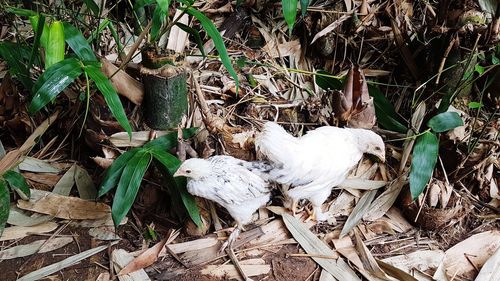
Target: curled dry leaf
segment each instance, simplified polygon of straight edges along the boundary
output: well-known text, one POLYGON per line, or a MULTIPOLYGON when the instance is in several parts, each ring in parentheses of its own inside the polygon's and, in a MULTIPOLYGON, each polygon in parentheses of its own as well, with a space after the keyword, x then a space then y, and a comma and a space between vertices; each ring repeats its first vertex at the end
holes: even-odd
POLYGON ((433 277, 437 280, 445 280, 448 278, 456 278, 473 279, 477 273, 477 269, 482 267, 485 263, 500 247, 500 231, 496 230, 492 230, 476 234, 461 242, 455 245, 446 251, 443 259, 436 273, 433 277))
POLYGON ((368 87, 363 71, 358 66, 354 66, 349 70, 343 91, 334 91, 333 96, 333 110, 335 115, 341 122, 346 124, 350 127, 371 129, 376 123, 375 108, 373 102, 373 98, 369 96, 368 87))
POLYGON ((39 233, 46 233, 50 232, 54 230, 58 227, 58 224, 54 222, 46 222, 41 224, 33 226, 14 226, 5 228, 0 239, 0 241, 3 241, 23 238, 27 236, 39 233))

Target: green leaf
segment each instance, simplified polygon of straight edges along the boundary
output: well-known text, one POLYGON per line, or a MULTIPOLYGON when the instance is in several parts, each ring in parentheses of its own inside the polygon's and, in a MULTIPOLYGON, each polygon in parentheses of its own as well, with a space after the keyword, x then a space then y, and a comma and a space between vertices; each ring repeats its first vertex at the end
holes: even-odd
POLYGON ((5 9, 7 12, 15 14, 19 16, 34 16, 38 15, 38 13, 34 11, 27 9, 16 8, 12 7, 9 7, 5 9))
POLYGON ((108 106, 111 112, 115 118, 119 123, 127 132, 131 138, 132 129, 129 123, 122 104, 116 91, 109 80, 95 64, 90 63, 86 63, 84 68, 87 75, 94 81, 96 85, 103 95, 108 106))
POLYGON ((494 55, 493 55, 491 59, 492 64, 495 65, 499 64, 500 63, 500 59, 494 55))
POLYGON ((483 105, 482 103, 478 102, 470 102, 468 105, 469 108, 472 109, 477 109, 482 107, 483 105))
POLYGON ((459 114, 456 112, 445 112, 437 115, 430 119, 427 124, 433 131, 438 132, 438 133, 447 131, 455 128, 464 125, 463 121, 459 114))
POLYGON ((79 58, 83 61, 98 61, 92 49, 80 31, 72 25, 65 22, 64 25, 64 36, 66 41, 70 47, 79 58))
MULTIPOLYGON (((172 132, 157 138, 145 144, 143 147, 145 149, 157 148, 157 147, 161 148, 166 151, 167 151, 173 148, 177 145, 178 141, 177 136, 177 132, 172 132)), ((198 128, 190 128, 188 129, 183 129, 183 138, 186 139, 191 138, 196 132, 198 128)))
POLYGON ((168 16, 168 8, 170 4, 170 0, 156 0, 157 4, 155 9, 153 13, 153 16, 151 30, 151 36, 153 41, 157 40, 160 33, 162 27, 165 21, 168 16))
MULTIPOLYGON (((49 27, 46 22, 47 21, 43 20, 43 26, 40 39, 40 43, 42 47, 47 48, 48 43, 49 27)), ((30 16, 29 19, 34 31, 38 33, 39 27, 39 22, 40 24, 42 18, 45 18, 42 16, 38 14, 34 16, 30 16)))
POLYGON ((4 230, 6 222, 7 222, 9 214, 10 206, 10 196, 8 188, 6 183, 1 177, 0 179, 0 236, 1 236, 4 230))
POLYGON ((21 174, 11 170, 4 172, 3 176, 13 190, 16 191, 23 200, 29 200, 30 196, 30 190, 28 185, 25 179, 21 174))
POLYGON ((127 164, 142 148, 134 148, 124 153, 114 160, 112 164, 106 171, 106 173, 98 192, 98 197, 100 197, 107 193, 112 189, 117 186, 118 183, 122 174, 123 170, 127 164))
POLYGON ((94 16, 98 16, 99 14, 99 10, 100 10, 96 3, 95 4, 94 0, 83 0, 83 1, 87 7, 88 8, 91 10, 94 16))
POLYGON ((204 51, 203 44, 201 37, 199 33, 196 29, 190 27, 180 22, 176 22, 175 25, 176 25, 181 29, 187 33, 191 34, 194 38, 197 45, 202 55, 202 56, 206 56, 204 51))
POLYGON ((0 57, 7 62, 11 75, 15 77, 29 90, 32 86, 32 81, 29 76, 29 72, 24 59, 25 58, 29 59, 30 55, 30 50, 24 46, 20 45, 19 43, 7 42, 0 42, 0 57))
POLYGON ((402 133, 407 133, 407 127, 400 122, 401 119, 390 102, 378 88, 372 85, 368 85, 369 93, 374 99, 374 104, 376 113, 377 121, 381 126, 389 130, 402 133))
POLYGON ((310 1, 308 0, 300 0, 301 8, 301 13, 303 18, 307 12, 307 9, 309 5, 310 1))
MULTIPOLYGON (((201 220, 199 208, 198 207, 193 196, 187 191, 186 186, 186 179, 183 177, 175 177, 173 179, 174 185, 177 191, 180 195, 183 203, 189 215, 193 221, 198 227, 202 227, 203 224, 201 220)), ((170 178, 175 173, 181 164, 181 162, 179 159, 165 151, 160 149, 155 149, 151 151, 154 158, 160 162, 167 170, 170 178)))
POLYGON ((431 132, 426 132, 418 137, 415 144, 413 152, 410 176, 410 189, 413 199, 416 199, 423 191, 432 176, 437 161, 438 155, 439 141, 436 135, 431 132))
POLYGON ((235 81, 236 89, 240 88, 239 87, 239 83, 238 76, 235 71, 231 63, 226 47, 222 38, 219 32, 212 22, 203 14, 197 10, 192 7, 188 7, 184 9, 187 13, 197 18, 200 22, 209 37, 213 40, 215 47, 219 53, 220 58, 222 63, 228 71, 235 81))
POLYGON ((123 170, 114 198, 112 208, 112 216, 115 226, 118 226, 119 224, 126 215, 134 202, 144 175, 151 161, 151 154, 143 150, 141 150, 132 157, 123 170))
POLYGON ((33 87, 34 94, 31 102, 28 108, 29 113, 32 114, 36 113, 51 101, 80 75, 81 75, 83 71, 80 61, 74 58, 69 58, 53 65, 44 72, 39 78, 33 87))
POLYGON ((49 32, 47 42, 46 51, 46 58, 45 56, 46 61, 45 65, 46 69, 58 62, 64 60, 65 47, 64 34, 64 27, 62 21, 55 21, 50 25, 49 32))
POLYGON ((474 67, 474 70, 480 75, 482 75, 485 71, 484 67, 478 64, 477 63, 474 67))
POLYGON ((324 74, 322 75, 315 75, 315 81, 317 85, 321 88, 325 90, 340 90, 343 88, 343 84, 341 79, 334 77, 330 77, 333 76, 333 75, 323 70, 320 70, 315 73, 320 74, 324 74), (324 75, 329 75, 327 76, 324 75))
POLYGON ((288 24, 289 32, 291 35, 296 18, 298 1, 296 0, 282 0, 282 10, 286 23, 288 24))
POLYGON ((46 36, 48 31, 45 31, 46 26, 47 26, 45 22, 45 17, 42 15, 39 16, 35 16, 29 17, 31 24, 32 22, 33 29, 35 33, 35 37, 32 48, 30 58, 28 64, 28 68, 31 69, 36 57, 39 52, 39 46, 41 42, 44 49, 46 45, 47 36, 46 36))

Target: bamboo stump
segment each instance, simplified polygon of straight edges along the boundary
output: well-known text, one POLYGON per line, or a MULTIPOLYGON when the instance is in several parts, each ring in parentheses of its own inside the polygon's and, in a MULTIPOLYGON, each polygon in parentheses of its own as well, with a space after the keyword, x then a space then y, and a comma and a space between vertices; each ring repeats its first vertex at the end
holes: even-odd
POLYGON ((165 130, 175 127, 180 123, 182 118, 186 113, 188 108, 187 91, 187 87, 186 83, 187 75, 184 68, 170 65, 165 65, 158 69, 150 69, 145 67, 141 68, 142 79, 144 86, 143 114, 146 124, 151 128, 157 130, 165 130))

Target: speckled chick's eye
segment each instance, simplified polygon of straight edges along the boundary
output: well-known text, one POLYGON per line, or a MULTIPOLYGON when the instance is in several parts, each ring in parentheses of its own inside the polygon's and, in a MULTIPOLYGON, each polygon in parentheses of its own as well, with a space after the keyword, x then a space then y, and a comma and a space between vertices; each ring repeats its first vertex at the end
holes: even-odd
POLYGON ((186 170, 185 172, 188 174, 192 173, 191 172, 191 170, 186 170))

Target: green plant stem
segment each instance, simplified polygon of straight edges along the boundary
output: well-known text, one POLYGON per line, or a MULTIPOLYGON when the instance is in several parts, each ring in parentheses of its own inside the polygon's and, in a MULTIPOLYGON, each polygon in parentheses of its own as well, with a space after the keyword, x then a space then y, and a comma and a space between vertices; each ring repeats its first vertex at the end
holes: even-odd
POLYGON ((420 136, 426 133, 431 131, 430 127, 429 129, 426 130, 420 133, 410 136, 402 138, 387 140, 384 142, 389 142, 402 141, 410 139, 415 139, 420 136))

